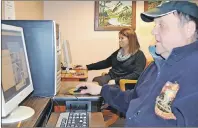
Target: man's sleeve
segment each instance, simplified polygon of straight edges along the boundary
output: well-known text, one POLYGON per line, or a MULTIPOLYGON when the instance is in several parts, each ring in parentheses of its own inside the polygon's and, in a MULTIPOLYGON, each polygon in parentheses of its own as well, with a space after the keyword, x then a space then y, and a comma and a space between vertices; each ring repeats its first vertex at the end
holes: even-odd
POLYGON ((114 87, 110 87, 115 85, 105 85, 102 87, 101 94, 101 95, 109 105, 115 108, 119 111, 125 114, 127 112, 129 105, 130 102, 132 98, 133 90, 128 91, 130 90, 124 91, 124 92, 120 90, 121 89, 114 87))

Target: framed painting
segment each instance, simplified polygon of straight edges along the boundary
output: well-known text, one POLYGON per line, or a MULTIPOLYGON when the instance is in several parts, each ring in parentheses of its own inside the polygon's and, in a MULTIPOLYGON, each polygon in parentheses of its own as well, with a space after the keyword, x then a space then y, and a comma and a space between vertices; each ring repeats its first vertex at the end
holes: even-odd
POLYGON ((135 30, 136 26, 136 2, 134 1, 95 1, 95 5, 94 20, 94 30, 97 31, 118 31, 126 27, 130 27, 135 30))
POLYGON ((154 8, 159 5, 160 5, 163 0, 147 0, 149 1, 144 1, 144 11, 146 11, 150 9, 154 8))
MULTIPOLYGON (((161 4, 161 2, 165 1, 164 2, 167 0, 147 0, 149 1, 145 1, 144 4, 144 11, 148 11, 146 10, 154 8, 157 6, 161 4)), ((195 3, 198 5, 198 1, 196 0, 188 0, 195 3)))

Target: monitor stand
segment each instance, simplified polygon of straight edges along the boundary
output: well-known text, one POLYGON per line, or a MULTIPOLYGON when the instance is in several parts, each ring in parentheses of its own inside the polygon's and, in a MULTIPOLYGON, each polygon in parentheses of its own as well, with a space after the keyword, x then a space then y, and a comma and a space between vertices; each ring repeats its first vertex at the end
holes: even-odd
POLYGON ((34 115, 35 112, 34 109, 33 109, 29 107, 24 106, 20 106, 18 107, 12 111, 9 115, 1 120, 3 124, 18 122, 29 118, 34 115))

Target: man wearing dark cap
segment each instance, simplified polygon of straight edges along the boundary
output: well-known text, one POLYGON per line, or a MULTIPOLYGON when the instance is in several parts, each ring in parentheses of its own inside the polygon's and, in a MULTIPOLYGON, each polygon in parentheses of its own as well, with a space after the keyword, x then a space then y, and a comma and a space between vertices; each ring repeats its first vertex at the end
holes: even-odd
MULTIPOLYGON (((117 109, 117 110, 126 114, 126 127, 141 126, 184 126, 191 127, 198 126, 198 6, 193 3, 185 1, 166 1, 156 8, 143 13, 141 15, 142 20, 146 22, 155 22, 155 26, 152 32, 156 40, 155 52, 151 52, 155 61, 142 73, 134 90, 122 92, 119 88, 112 87, 107 85, 102 87, 92 83, 84 83, 77 86, 77 88, 81 86, 87 86, 88 89, 80 91, 82 94, 87 93, 94 95, 101 94, 108 104, 117 109)), ((153 50, 153 47, 149 48, 153 50)))

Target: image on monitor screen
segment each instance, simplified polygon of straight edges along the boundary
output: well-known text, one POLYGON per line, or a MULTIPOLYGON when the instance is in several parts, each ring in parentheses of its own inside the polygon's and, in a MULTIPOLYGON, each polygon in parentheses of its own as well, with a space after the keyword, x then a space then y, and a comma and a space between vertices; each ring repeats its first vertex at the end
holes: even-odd
POLYGON ((62 53, 63 57, 63 65, 68 68, 71 68, 72 66, 72 58, 71 54, 70 45, 68 41, 66 40, 64 40, 62 46, 62 51, 63 55, 62 53))
POLYGON ((4 96, 5 102, 9 101, 14 96, 24 88, 30 84, 30 80, 27 69, 27 64, 26 66, 27 61, 25 57, 23 44, 22 43, 21 33, 20 32, 12 31, 3 31, 2 34, 2 77, 2 88, 4 92, 4 96))
MULTIPOLYGON (((17 121, 14 116, 18 116, 16 112, 18 112, 17 110, 22 110, 18 113, 22 112, 24 112, 27 110, 28 113, 32 113, 32 112, 31 108, 25 107, 20 107, 20 109, 19 109, 18 105, 33 91, 33 87, 32 82, 29 66, 27 55, 24 38, 22 28, 13 26, 7 25, 2 24, 2 32, 1 36, 2 42, 1 50, 2 56, 2 80, 1 84, 2 94, 2 117, 6 117, 2 119, 3 124, 4 122, 8 123, 17 121), (28 110, 24 108, 28 108, 30 110, 28 110), (11 114, 14 113, 16 114, 11 114)), ((19 120, 20 120, 20 117, 15 117, 19 120)), ((23 116, 21 119, 26 118, 28 118, 23 116)))

